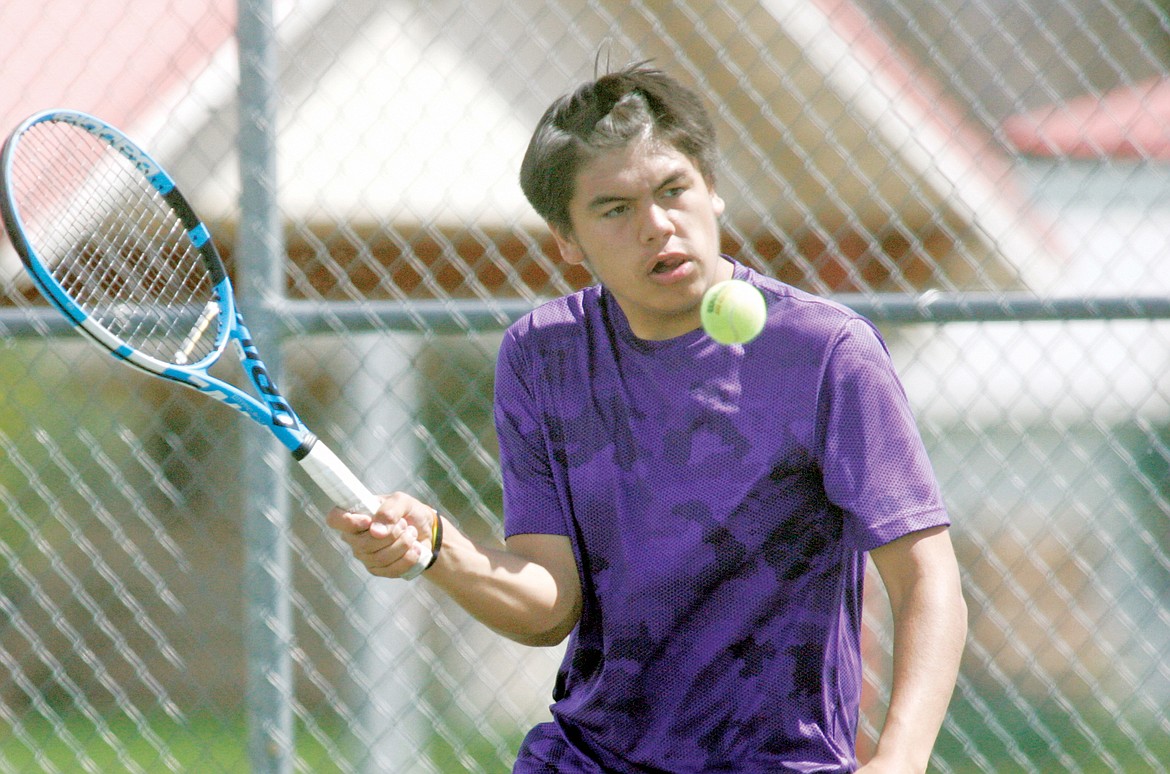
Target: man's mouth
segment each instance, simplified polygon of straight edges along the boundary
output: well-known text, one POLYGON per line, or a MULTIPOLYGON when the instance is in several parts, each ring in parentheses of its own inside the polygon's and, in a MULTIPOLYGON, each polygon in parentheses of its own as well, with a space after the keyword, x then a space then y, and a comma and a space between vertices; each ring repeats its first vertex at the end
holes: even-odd
POLYGON ((677 268, 683 263, 685 259, 681 257, 669 257, 655 263, 651 271, 652 274, 665 274, 677 268))

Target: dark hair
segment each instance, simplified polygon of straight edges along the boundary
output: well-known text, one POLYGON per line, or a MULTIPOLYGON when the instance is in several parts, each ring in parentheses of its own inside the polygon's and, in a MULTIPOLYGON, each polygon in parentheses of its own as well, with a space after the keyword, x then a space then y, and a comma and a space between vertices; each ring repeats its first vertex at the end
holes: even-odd
POLYGON ((535 129, 521 165, 520 183, 525 196, 540 216, 566 233, 572 232, 567 206, 573 194, 576 175, 583 163, 598 152, 624 147, 637 138, 644 137, 669 145, 692 160, 709 183, 714 181, 716 147, 714 127, 698 95, 647 62, 640 62, 582 85, 573 92, 558 99, 548 108, 535 129))

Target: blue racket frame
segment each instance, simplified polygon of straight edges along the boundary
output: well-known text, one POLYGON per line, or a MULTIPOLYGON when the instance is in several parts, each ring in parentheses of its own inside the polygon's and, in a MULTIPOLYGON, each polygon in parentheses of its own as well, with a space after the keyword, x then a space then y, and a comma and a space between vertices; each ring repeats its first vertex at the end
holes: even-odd
MULTIPOLYGON (((47 110, 28 117, 11 135, 16 138, 38 123, 53 122, 70 124, 100 139, 133 163, 178 216, 192 245, 202 257, 214 283, 214 302, 220 306, 218 329, 210 352, 195 363, 181 365, 165 362, 135 349, 91 318, 52 275, 27 239, 19 211, 10 205, 10 196, 0 197, 7 231, 28 272, 41 294, 70 320, 78 329, 118 358, 142 370, 188 386, 234 408, 270 430, 297 457, 304 456, 315 441, 315 436, 304 426, 271 378, 237 309, 233 287, 208 230, 178 188, 176 183, 154 158, 115 127, 94 116, 71 110, 47 110), (260 398, 210 374, 210 369, 234 341, 246 376, 260 398)), ((0 160, 0 171, 6 186, 11 174, 13 142, 6 142, 0 160)))
MULTIPOLYGON (((0 211, 8 233, 33 282, 44 297, 91 340, 127 364, 198 391, 241 412, 272 432, 334 503, 350 511, 375 514, 381 503, 333 452, 304 426, 269 375, 238 309, 230 279, 208 230, 172 179, 151 156, 117 128, 90 114, 71 110, 47 110, 28 117, 11 133, 0 152, 0 211), (195 362, 179 364, 160 360, 132 347, 81 308, 48 269, 25 234, 25 228, 12 191, 13 159, 20 136, 41 122, 66 123, 83 130, 111 146, 136 167, 179 218, 185 234, 208 268, 213 289, 209 304, 217 304, 219 324, 210 351, 195 362), (251 394, 211 374, 210 369, 221 358, 230 342, 236 346, 243 370, 256 395, 251 394)), ((433 555, 428 540, 415 542, 417 560, 402 578, 413 578, 430 565, 433 555)))

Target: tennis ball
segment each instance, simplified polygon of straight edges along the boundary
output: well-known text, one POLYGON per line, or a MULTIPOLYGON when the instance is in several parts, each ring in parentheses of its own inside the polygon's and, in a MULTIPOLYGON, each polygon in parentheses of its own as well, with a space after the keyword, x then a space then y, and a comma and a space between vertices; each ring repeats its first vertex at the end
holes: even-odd
POLYGON ((756 287, 742 280, 731 279, 716 284, 707 290, 702 299, 700 314, 703 328, 715 341, 726 345, 747 343, 754 339, 763 329, 766 318, 766 304, 763 295, 756 287))

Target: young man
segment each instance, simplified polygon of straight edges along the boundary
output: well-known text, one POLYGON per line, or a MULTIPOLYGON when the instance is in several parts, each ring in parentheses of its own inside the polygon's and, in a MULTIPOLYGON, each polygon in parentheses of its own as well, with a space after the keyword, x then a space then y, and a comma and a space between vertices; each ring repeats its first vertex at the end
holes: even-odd
MULTIPOLYGON (((750 271, 719 253, 718 219, 725 207, 714 186, 714 131, 697 96, 657 70, 637 65, 591 82, 553 104, 536 129, 520 172, 525 194, 550 227, 565 261, 588 264, 601 284, 543 305, 508 329, 497 367, 496 417, 504 482, 506 547, 475 546, 444 518, 442 548, 425 576, 482 622, 518 642, 547 646, 571 638, 554 690, 553 721, 531 730, 518 753, 516 772, 849 772, 858 768, 854 750, 862 679, 860 649, 863 578, 867 552, 876 563, 892 604, 895 638, 892 698, 875 756, 861 772, 924 772, 954 685, 966 630, 966 614, 944 506, 902 390, 877 330, 851 311, 750 271), (746 345, 720 346, 700 330, 699 303, 706 288, 731 276, 753 283, 768 299, 764 333, 746 345)), ((397 578, 417 555, 413 540, 434 530, 436 511, 399 492, 386 498, 376 519, 334 510, 328 519, 372 574, 397 578)))

